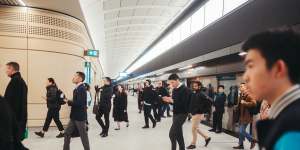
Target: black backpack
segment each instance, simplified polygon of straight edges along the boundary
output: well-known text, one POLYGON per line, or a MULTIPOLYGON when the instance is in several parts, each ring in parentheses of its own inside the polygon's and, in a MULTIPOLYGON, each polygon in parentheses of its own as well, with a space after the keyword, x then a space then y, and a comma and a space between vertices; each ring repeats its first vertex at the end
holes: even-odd
POLYGON ((59 105, 63 105, 67 103, 64 101, 65 99, 66 98, 64 93, 59 89, 58 90, 56 95, 57 97, 58 103, 59 105))

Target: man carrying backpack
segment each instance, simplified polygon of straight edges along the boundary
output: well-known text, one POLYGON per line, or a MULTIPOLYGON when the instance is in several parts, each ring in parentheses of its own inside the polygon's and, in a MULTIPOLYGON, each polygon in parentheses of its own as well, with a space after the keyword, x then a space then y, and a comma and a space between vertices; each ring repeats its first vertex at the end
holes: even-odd
POLYGON ((53 78, 48 78, 47 83, 47 88, 46 86, 47 91, 46 98, 48 111, 46 119, 44 125, 43 130, 39 132, 35 132, 36 135, 41 137, 42 139, 44 136, 45 132, 47 132, 49 127, 52 120, 52 118, 55 122, 60 132, 60 133, 55 137, 60 138, 64 137, 64 129, 62 124, 59 118, 59 112, 61 108, 61 104, 62 106, 64 103, 64 96, 61 90, 58 89, 56 84, 53 78))

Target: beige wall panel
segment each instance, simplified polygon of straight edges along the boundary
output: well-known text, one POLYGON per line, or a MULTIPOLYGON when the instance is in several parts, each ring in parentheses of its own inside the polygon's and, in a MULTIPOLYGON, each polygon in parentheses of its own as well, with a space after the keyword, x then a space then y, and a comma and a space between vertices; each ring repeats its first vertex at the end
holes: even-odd
POLYGON ((27 49, 27 39, 25 38, 16 37, 0 36, 0 48, 4 48, 17 49, 27 49))
POLYGON ((11 61, 15 61, 19 63, 20 64, 21 72, 22 75, 25 81, 27 80, 27 53, 25 50, 7 49, 0 49, 0 94, 4 95, 5 90, 10 78, 6 76, 5 71, 6 63, 11 61))
POLYGON ((57 52, 71 54, 79 56, 83 56, 83 54, 84 48, 70 43, 59 41, 55 41, 40 39, 30 39, 29 37, 28 42, 28 49, 39 50, 49 51, 53 52, 57 52))
POLYGON ((40 101, 41 97, 45 95, 45 84, 48 77, 53 77, 56 81, 60 89, 62 89, 69 98, 73 97, 72 96, 72 91, 74 87, 72 80, 73 76, 76 71, 84 71, 84 59, 74 56, 56 53, 47 52, 33 51, 29 51, 28 62, 29 66, 28 69, 28 73, 29 77, 28 80, 30 83, 29 94, 28 99, 29 97, 29 102, 35 103, 40 101))

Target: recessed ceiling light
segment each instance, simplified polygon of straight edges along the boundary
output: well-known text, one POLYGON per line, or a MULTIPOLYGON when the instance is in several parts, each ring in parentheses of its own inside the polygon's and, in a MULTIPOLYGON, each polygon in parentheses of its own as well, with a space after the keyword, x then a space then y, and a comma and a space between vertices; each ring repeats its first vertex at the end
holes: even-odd
POLYGON ((23 5, 21 6, 26 6, 26 4, 22 1, 24 0, 17 0, 19 4, 23 5))
POLYGON ((243 56, 247 55, 247 52, 241 52, 237 55, 242 56, 243 56))

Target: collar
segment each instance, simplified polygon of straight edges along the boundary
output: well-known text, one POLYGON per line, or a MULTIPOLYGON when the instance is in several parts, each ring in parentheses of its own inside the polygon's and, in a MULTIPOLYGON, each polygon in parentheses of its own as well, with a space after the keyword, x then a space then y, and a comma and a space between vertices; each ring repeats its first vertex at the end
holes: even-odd
POLYGON ((17 77, 22 75, 21 74, 20 72, 18 72, 14 73, 12 76, 11 74, 11 78, 17 77))
POLYGON ((175 88, 177 89, 181 87, 182 85, 182 83, 181 83, 175 88))
POLYGON ((296 84, 298 85, 295 85, 289 89, 274 101, 274 102, 271 106, 269 116, 269 118, 274 119, 278 116, 281 112, 282 111, 292 103, 298 99, 300 98, 300 85, 296 84))
POLYGON ((81 84, 82 86, 83 82, 79 82, 76 86, 76 90, 81 84))

